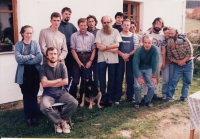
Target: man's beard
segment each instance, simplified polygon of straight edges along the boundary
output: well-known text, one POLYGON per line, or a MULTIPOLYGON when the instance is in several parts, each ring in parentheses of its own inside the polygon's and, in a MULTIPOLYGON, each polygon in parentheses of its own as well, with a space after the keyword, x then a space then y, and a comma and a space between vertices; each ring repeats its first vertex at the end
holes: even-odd
POLYGON ((103 33, 109 35, 111 34, 113 29, 111 29, 113 28, 108 25, 105 25, 102 30, 103 30, 103 33))
POLYGON ((53 60, 49 59, 50 63, 56 63, 57 60, 53 60))
POLYGON ((154 31, 158 33, 158 32, 162 29, 158 27, 153 27, 154 31))
POLYGON ((68 22, 70 20, 68 19, 64 19, 65 22, 68 22))

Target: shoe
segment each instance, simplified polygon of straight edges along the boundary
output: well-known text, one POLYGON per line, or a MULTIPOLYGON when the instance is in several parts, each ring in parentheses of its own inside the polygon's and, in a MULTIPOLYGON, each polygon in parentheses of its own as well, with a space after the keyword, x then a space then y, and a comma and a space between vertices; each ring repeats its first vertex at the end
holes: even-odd
POLYGON ((62 124, 61 122, 62 132, 66 134, 70 133, 70 128, 69 124, 68 124, 65 122, 63 122, 62 124))
POLYGON ((166 95, 163 95, 162 98, 162 100, 166 100, 167 99, 166 95))
POLYGON ((62 129, 60 123, 58 124, 54 124, 55 132, 60 133, 62 133, 62 129))
POLYGON ((32 125, 32 123, 31 119, 27 119, 26 122, 26 123, 28 126, 32 125))
POLYGON ((139 109, 139 103, 135 103, 134 106, 135 109, 139 109))
POLYGON ((158 98, 157 94, 154 94, 152 100, 158 100, 158 98))
POLYGON ((31 121, 32 125, 37 125, 38 123, 36 118, 32 118, 31 121))
POLYGON ((117 101, 116 103, 115 101, 115 105, 118 105, 121 104, 117 101))
POLYGON ((179 100, 186 102, 188 101, 188 98, 182 98, 179 100))
POLYGON ((163 101, 166 102, 172 102, 174 100, 167 98, 163 101))
POLYGON ((146 106, 151 108, 152 106, 153 108, 153 104, 150 102, 146 102, 145 104, 146 106))

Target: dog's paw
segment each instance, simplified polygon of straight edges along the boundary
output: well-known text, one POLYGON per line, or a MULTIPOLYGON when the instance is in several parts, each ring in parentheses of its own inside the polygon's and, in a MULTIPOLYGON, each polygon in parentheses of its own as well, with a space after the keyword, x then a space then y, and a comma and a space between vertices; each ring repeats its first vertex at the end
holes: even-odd
POLYGON ((99 109, 103 108, 103 106, 99 105, 98 106, 99 109))
POLYGON ((84 105, 84 103, 82 103, 81 102, 80 107, 83 107, 84 105))
POLYGON ((89 109, 92 109, 93 108, 92 105, 89 105, 89 109))

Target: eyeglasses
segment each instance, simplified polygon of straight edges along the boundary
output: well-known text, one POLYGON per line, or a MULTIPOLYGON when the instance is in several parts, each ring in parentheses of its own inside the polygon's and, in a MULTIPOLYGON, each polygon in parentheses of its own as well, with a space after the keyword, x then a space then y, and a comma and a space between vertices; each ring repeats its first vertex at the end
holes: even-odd
POLYGON ((103 22, 103 24, 109 24, 111 22, 103 22))

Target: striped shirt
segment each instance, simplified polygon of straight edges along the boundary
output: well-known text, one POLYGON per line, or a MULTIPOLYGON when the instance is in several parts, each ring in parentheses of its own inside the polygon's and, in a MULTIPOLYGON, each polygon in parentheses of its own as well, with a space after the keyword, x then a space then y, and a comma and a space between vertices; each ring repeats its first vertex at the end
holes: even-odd
POLYGON ((181 60, 182 60, 186 57, 189 56, 191 58, 193 55, 193 50, 192 46, 190 42, 186 37, 184 41, 183 39, 181 44, 179 39, 179 41, 177 44, 178 38, 177 41, 176 40, 174 44, 176 45, 174 46, 176 47, 170 47, 167 49, 168 57, 172 62, 172 59, 181 60))
POLYGON ((87 31, 86 34, 81 34, 80 31, 78 31, 74 33, 71 36, 71 44, 70 48, 74 49, 77 52, 92 52, 92 50, 96 48, 95 43, 94 45, 95 38, 93 34, 87 31))

